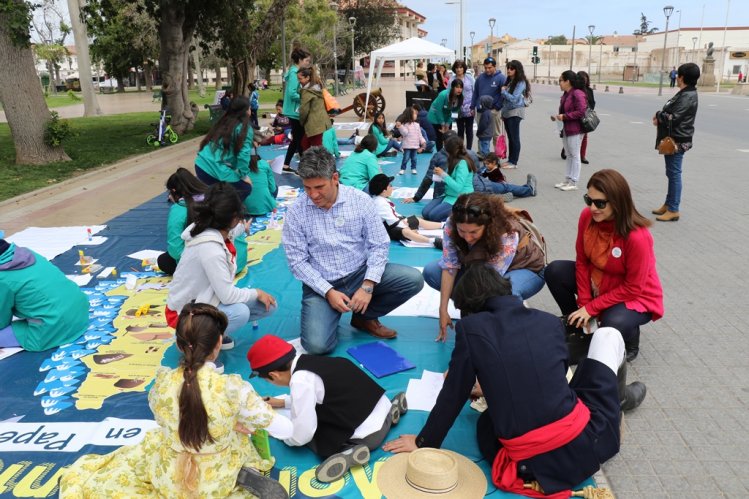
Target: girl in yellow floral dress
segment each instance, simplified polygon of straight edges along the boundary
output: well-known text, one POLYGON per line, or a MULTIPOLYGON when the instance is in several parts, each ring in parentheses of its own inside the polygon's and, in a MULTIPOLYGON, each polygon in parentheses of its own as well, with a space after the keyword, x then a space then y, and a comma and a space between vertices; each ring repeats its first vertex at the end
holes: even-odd
POLYGON ((255 391, 252 386, 238 375, 222 375, 215 371, 213 362, 218 355, 227 321, 226 316, 213 306, 202 304, 188 304, 182 309, 176 333, 176 343, 183 356, 177 369, 160 368, 149 395, 149 404, 160 427, 148 432, 142 442, 134 446, 123 447, 107 455, 86 455, 77 460, 62 476, 60 484, 61 499, 94 497, 121 498, 147 497, 180 498, 239 498, 258 497, 275 499, 289 496, 278 482, 260 474, 273 468, 274 459, 262 459, 246 433, 265 428, 274 437, 282 439, 291 437, 292 425, 288 419, 276 413, 255 391))

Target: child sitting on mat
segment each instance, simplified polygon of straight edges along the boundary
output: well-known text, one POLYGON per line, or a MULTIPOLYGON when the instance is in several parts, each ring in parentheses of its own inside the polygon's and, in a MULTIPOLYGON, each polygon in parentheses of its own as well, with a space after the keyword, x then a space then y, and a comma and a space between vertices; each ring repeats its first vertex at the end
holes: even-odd
POLYGON ((265 335, 253 344, 247 355, 254 376, 258 375, 273 384, 290 387, 290 396, 269 399, 269 405, 278 408, 290 408, 294 434, 283 441, 292 447, 306 445, 315 453, 326 459, 316 468, 315 475, 317 480, 326 483, 341 479, 351 466, 368 464, 370 453, 382 443, 392 424, 397 424, 400 418, 408 409, 404 392, 397 394, 392 401, 386 397, 382 388, 347 358, 309 355, 297 355, 293 346, 277 336, 265 335))
POLYGON ((149 404, 159 427, 148 432, 138 445, 126 446, 106 455, 89 454, 80 458, 61 475, 60 498, 110 497, 246 497, 248 492, 264 499, 288 499, 287 491, 277 481, 260 474, 274 467, 273 457, 262 456, 246 433, 250 430, 265 429, 276 438, 285 438, 291 434, 291 422, 274 411, 240 375, 221 375, 215 369, 215 362, 220 350, 222 334, 227 325, 226 316, 214 307, 206 304, 188 304, 183 308, 176 333, 176 346, 182 354, 178 368, 159 368, 148 396, 149 404))
POLYGON ((391 241, 401 241, 405 240, 423 243, 432 243, 436 249, 442 249, 442 241, 441 237, 430 238, 418 233, 418 229, 434 230, 443 228, 443 224, 439 222, 432 222, 413 216, 406 217, 401 215, 395 210, 395 206, 389 199, 393 192, 392 182, 394 177, 379 173, 370 180, 368 189, 373 198, 378 214, 382 219, 391 241))

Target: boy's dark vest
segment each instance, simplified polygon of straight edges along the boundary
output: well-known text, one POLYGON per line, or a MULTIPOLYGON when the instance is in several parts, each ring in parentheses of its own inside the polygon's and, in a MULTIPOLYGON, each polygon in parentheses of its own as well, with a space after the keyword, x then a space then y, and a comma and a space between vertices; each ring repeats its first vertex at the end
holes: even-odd
POLYGON ((313 443, 316 447, 316 452, 324 458, 342 450, 343 445, 350 439, 357 427, 361 425, 371 413, 384 393, 384 389, 348 359, 337 357, 322 357, 302 354, 297 361, 295 372, 301 370, 312 372, 321 378, 325 389, 323 404, 316 404, 317 428, 313 437, 313 443))

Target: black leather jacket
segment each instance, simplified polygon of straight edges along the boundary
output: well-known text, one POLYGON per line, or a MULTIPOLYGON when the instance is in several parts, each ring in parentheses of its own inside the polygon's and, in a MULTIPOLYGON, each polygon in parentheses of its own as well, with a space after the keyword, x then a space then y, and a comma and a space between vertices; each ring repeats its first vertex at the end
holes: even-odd
POLYGON ((657 129, 656 148, 660 140, 669 135, 679 144, 689 145, 687 147, 681 147, 685 150, 691 147, 692 138, 694 133, 694 126, 698 105, 698 95, 695 87, 692 86, 683 88, 667 101, 662 110, 656 113, 658 124, 657 129))

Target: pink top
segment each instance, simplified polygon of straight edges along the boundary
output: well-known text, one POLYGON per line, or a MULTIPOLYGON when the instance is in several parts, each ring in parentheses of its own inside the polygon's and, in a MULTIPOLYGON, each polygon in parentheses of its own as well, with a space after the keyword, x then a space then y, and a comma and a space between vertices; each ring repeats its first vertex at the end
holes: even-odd
POLYGON ((421 147, 425 146, 425 141, 421 133, 421 128, 418 122, 410 122, 412 123, 403 124, 398 128, 402 136, 401 145, 403 149, 418 149, 421 147))
POLYGON ((627 309, 643 313, 651 313, 653 322, 662 317, 664 312, 662 287, 656 269, 656 262, 652 235, 647 228, 638 228, 633 230, 626 239, 615 233, 613 221, 598 223, 593 221, 590 209, 584 208, 579 219, 576 247, 576 279, 578 294, 578 306, 584 306, 590 315, 597 316, 603 311, 619 303, 624 303, 627 309))

